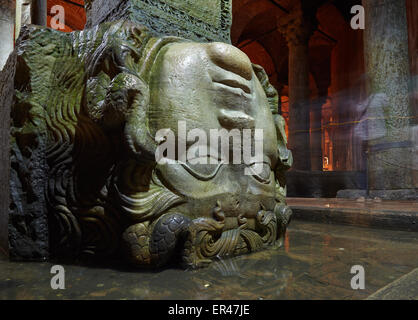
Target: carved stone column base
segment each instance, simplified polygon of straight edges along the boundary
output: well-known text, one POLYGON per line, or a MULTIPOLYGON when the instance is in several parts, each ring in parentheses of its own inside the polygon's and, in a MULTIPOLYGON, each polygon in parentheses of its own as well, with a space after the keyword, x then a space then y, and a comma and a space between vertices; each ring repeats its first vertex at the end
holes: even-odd
POLYGON ((201 0, 189 1, 163 0, 87 0, 86 7, 87 20, 86 27, 92 27, 101 23, 123 19, 127 19, 139 24, 146 26, 151 31, 160 36, 165 35, 178 36, 197 41, 218 41, 230 43, 230 28, 232 21, 232 0, 213 1, 201 0))

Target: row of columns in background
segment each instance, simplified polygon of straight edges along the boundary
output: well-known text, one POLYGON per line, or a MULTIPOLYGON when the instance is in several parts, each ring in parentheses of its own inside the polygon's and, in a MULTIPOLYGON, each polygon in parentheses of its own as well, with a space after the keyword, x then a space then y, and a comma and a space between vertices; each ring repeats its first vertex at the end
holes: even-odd
POLYGON ((2 44, 0 48, 0 71, 1 71, 14 47, 14 41, 20 31, 20 27, 22 23, 32 23, 37 25, 46 26, 47 24, 47 0, 0 0, 0 43, 2 44))
MULTIPOLYGON (((377 196, 386 197, 379 190, 398 193, 399 189, 408 192, 416 192, 417 182, 413 177, 417 175, 416 148, 413 138, 413 112, 408 85, 411 80, 408 55, 408 32, 405 0, 364 0, 366 27, 364 31, 364 52, 367 80, 368 114, 375 115, 379 114, 384 115, 383 119, 370 119, 366 122, 371 128, 375 126, 375 121, 382 121, 386 132, 378 138, 368 141, 368 188, 375 191, 377 196)), ((310 135, 310 125, 309 48, 309 40, 317 26, 315 11, 303 12, 301 1, 297 0, 288 15, 279 21, 279 29, 285 36, 289 49, 289 148, 293 151, 294 169, 310 171, 322 169, 322 159, 321 130, 312 130, 310 135)), ((321 125, 321 106, 313 107, 314 123, 321 125)))
MULTIPOLYGON (((328 84, 325 86, 317 83, 318 96, 314 101, 310 101, 310 81, 309 77, 311 69, 309 63, 309 43, 311 37, 317 29, 318 23, 316 16, 316 8, 311 6, 308 13, 302 9, 302 1, 297 0, 288 15, 284 16, 279 22, 279 31, 284 35, 288 45, 289 51, 289 73, 288 77, 289 97, 289 146, 293 153, 294 163, 293 168, 298 170, 311 171, 322 171, 323 167, 322 141, 323 135, 321 128, 322 124, 322 106, 327 102, 328 84)), ((323 70, 320 72, 327 72, 323 70)))
MULTIPOLYGON (((282 18, 279 22, 278 28, 283 34, 288 44, 289 52, 289 74, 288 78, 289 96, 289 146, 292 151, 294 160, 293 167, 294 169, 310 171, 311 167, 310 137, 309 133, 310 129, 310 98, 309 75, 310 70, 309 65, 309 39, 313 34, 317 26, 315 12, 304 13, 302 9, 301 1, 295 1, 295 6, 291 9, 289 14, 282 18)), ((320 166, 322 169, 322 155, 319 155, 320 166)), ((319 150, 322 150, 322 146, 319 142, 319 150)), ((314 166, 318 165, 315 162, 314 166)))

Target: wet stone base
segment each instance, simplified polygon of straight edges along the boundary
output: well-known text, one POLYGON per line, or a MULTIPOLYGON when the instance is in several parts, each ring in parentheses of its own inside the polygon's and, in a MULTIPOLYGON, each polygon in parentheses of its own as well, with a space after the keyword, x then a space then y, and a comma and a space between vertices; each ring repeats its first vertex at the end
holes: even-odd
POLYGON ((387 229, 396 230, 413 231, 418 232, 418 201, 393 201, 381 200, 380 198, 360 197, 355 200, 353 199, 332 198, 328 199, 324 198, 320 199, 306 198, 289 198, 288 203, 293 212, 293 219, 330 224, 339 224, 357 226, 369 228, 387 229))
POLYGON ((377 197, 386 200, 418 200, 418 189, 401 189, 397 190, 371 190, 369 193, 371 197, 377 197))
POLYGON ((378 291, 367 298, 369 300, 418 300, 418 268, 396 280, 378 291))
POLYGON ((388 190, 372 190, 368 191, 363 189, 347 189, 345 190, 339 190, 337 193, 337 198, 357 199, 362 197, 367 198, 367 197, 372 198, 379 198, 383 200, 418 200, 418 193, 417 189, 410 189, 388 190))

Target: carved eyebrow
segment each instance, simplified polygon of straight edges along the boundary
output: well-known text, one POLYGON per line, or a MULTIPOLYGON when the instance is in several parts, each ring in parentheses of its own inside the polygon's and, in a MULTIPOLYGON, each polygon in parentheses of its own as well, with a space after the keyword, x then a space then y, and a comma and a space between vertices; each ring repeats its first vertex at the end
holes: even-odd
POLYGON ((207 53, 210 59, 214 64, 225 70, 233 73, 242 77, 246 80, 251 80, 253 76, 253 68, 251 63, 248 57, 243 52, 236 48, 232 46, 221 43, 212 43, 208 45, 207 53))

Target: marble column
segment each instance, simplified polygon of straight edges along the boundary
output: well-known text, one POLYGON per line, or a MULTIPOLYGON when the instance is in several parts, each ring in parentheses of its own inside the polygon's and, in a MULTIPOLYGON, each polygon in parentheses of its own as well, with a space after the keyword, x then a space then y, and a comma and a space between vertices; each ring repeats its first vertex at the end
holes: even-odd
POLYGON ((178 36, 200 42, 217 41, 230 43, 230 29, 232 22, 232 0, 219 0, 215 1, 201 0, 185 1, 173 0, 155 1, 133 0, 85 0, 86 13, 87 17, 86 28, 89 28, 104 22, 126 19, 145 26, 156 34, 161 35, 178 36))
POLYGON ((43 26, 47 26, 47 0, 32 0, 32 4, 31 8, 32 12, 32 23, 34 24, 43 26))
POLYGON ((17 39, 20 33, 21 26, 25 24, 30 24, 31 22, 31 5, 32 1, 30 0, 16 0, 16 10, 15 35, 15 39, 17 39))
POLYGON ((411 125, 413 116, 408 87, 410 76, 408 54, 408 38, 407 21, 405 1, 393 0, 362 0, 365 8, 366 22, 364 33, 365 62, 367 78, 368 108, 367 112, 368 148, 368 185, 370 197, 380 197, 386 199, 406 199, 417 198, 417 185, 412 181, 413 174, 417 169, 413 163, 413 147, 411 136, 411 125))
MULTIPOLYGON (((418 12, 418 1, 414 0, 406 0, 407 13, 408 23, 409 45, 409 55, 411 76, 410 83, 410 94, 412 106, 414 112, 413 114, 415 118, 414 121, 414 125, 413 136, 412 140, 415 148, 415 152, 412 157, 416 160, 414 166, 418 168, 418 22, 417 18, 418 12)), ((418 186, 418 170, 414 170, 414 184, 418 186)))
POLYGON ((2 70, 10 54, 13 50, 14 44, 14 36, 13 38, 14 32, 13 33, 14 25, 14 15, 15 17, 14 0, 0 0, 0 44, 1 42, 0 49, 0 71, 2 70))
POLYGON ((309 40, 315 29, 317 23, 313 12, 309 16, 304 13, 301 7, 300 2, 296 2, 295 7, 292 8, 290 14, 282 16, 278 22, 279 29, 284 35, 287 41, 289 49, 289 142, 288 147, 292 150, 294 161, 292 169, 303 170, 311 170, 310 151, 310 137, 309 133, 310 123, 310 104, 309 75, 309 40))

